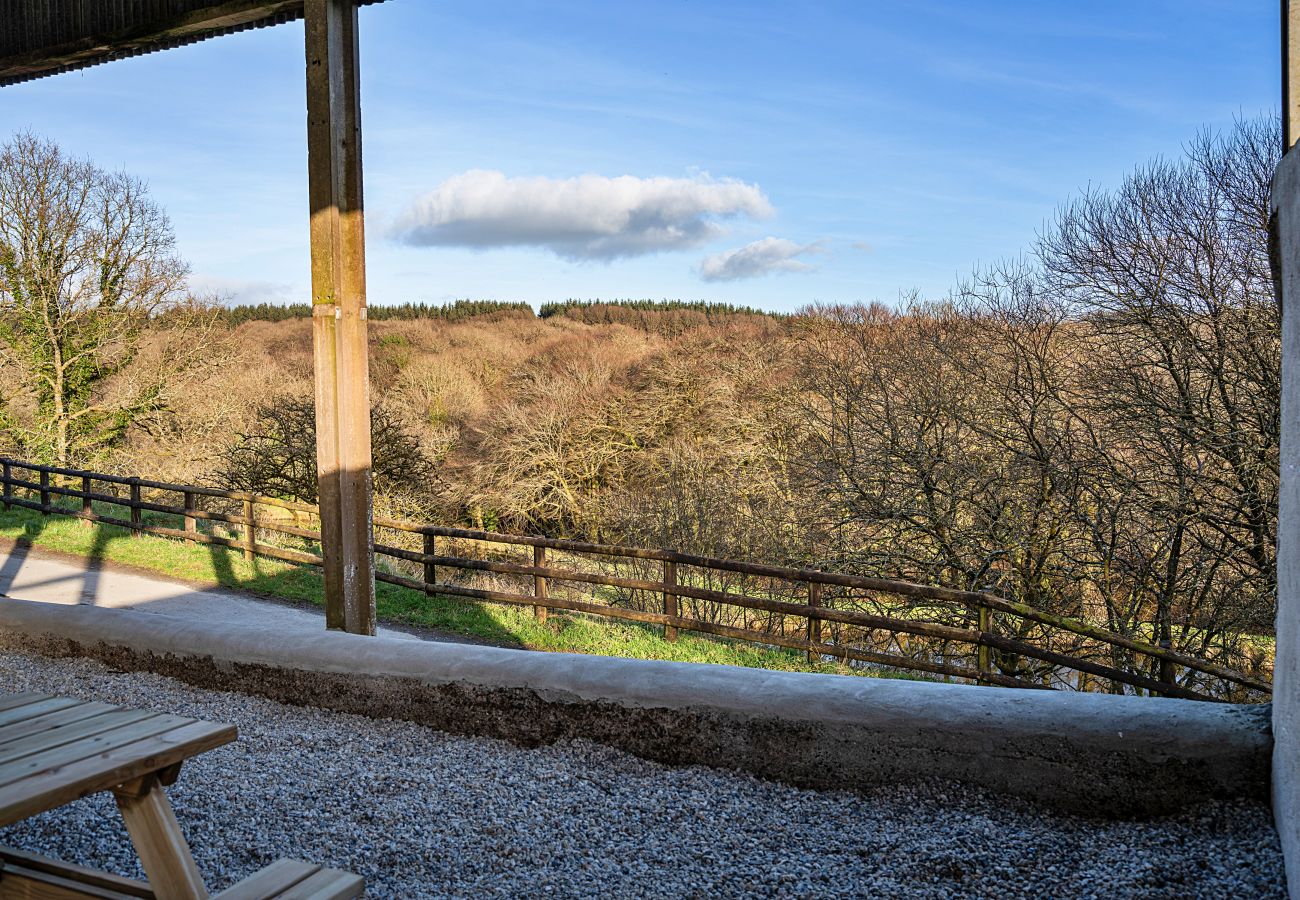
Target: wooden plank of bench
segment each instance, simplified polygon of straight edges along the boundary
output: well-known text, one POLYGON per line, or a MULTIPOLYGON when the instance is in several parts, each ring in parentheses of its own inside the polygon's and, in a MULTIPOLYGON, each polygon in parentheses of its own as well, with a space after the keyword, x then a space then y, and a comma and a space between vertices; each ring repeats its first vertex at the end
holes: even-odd
POLYGON ((64 765, 56 771, 23 778, 0 791, 0 825, 8 824, 97 791, 109 789, 149 773, 159 771, 200 753, 235 740, 237 731, 234 726, 185 719, 186 724, 169 731, 140 739, 124 746, 116 745, 109 749, 100 748, 87 757, 64 765))
POLYGON ((41 778, 66 766, 164 733, 188 724, 194 720, 169 714, 153 713, 144 718, 69 744, 61 744, 55 735, 47 733, 41 735, 55 745, 35 754, 0 766, 0 787, 41 778))
POLYGON ((72 897, 154 900, 156 894, 144 883, 105 872, 71 864, 35 854, 0 846, 0 900, 15 900, 20 897, 38 900, 72 897))
POLYGON ((0 729, 0 751, 7 749, 7 745, 15 741, 29 737, 47 728, 63 727, 119 708, 105 703, 85 703, 15 723, 0 729))
POLYGON ((136 900, 130 896, 88 885, 69 879, 19 867, 11 867, 0 873, 0 900, 136 900))
POLYGON ((0 728, 18 722, 61 709, 75 706, 84 702, 72 699, 56 697, 40 697, 31 702, 0 711, 0 728))
POLYGON ((38 753, 42 753, 85 738, 91 737, 153 716, 149 711, 116 709, 110 707, 106 712, 53 727, 48 730, 5 743, 0 744, 0 766, 38 753))
POLYGON ((49 695, 33 692, 20 692, 0 695, 0 710, 4 710, 34 702, 49 695))
POLYGON ((285 891, 321 870, 321 866, 293 859, 281 859, 262 869, 240 882, 215 896, 212 900, 263 900, 281 895, 285 891))
POLYGON ((364 879, 352 873, 331 869, 323 869, 278 895, 277 900, 347 900, 361 896, 364 890, 364 879))

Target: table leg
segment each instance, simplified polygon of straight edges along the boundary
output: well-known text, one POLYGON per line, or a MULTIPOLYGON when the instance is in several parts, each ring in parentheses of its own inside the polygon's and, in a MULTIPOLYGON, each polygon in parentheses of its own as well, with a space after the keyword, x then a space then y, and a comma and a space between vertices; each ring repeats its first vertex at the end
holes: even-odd
POLYGON ((153 775, 113 790, 114 796, 151 888, 157 896, 182 900, 206 900, 208 893, 159 779, 153 775))

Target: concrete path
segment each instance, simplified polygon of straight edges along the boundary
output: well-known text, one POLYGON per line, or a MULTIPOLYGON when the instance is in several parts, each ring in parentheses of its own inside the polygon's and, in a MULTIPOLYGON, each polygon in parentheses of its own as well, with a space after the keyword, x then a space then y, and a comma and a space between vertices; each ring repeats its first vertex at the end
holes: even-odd
MULTIPOLYGON (((21 545, 0 551, 0 595, 15 599, 61 604, 133 609, 145 612, 224 623, 236 622, 255 624, 280 632, 304 631, 319 632, 324 630, 324 611, 262 600, 244 593, 217 588, 202 589, 161 576, 140 574, 113 567, 87 557, 84 561, 46 554, 21 545)), ((381 627, 378 633, 390 637, 417 639, 413 635, 381 627)))

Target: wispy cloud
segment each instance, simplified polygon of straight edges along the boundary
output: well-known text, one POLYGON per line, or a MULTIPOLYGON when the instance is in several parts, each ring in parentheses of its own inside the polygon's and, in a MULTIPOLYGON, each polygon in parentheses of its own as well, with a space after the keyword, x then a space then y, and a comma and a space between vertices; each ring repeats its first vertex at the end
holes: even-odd
POLYGON ((772 206, 758 186, 731 179, 715 179, 706 175, 690 178, 648 178, 587 175, 566 179, 540 177, 510 178, 498 171, 473 170, 454 176, 414 202, 396 221, 392 234, 406 244, 417 246, 457 246, 481 249, 512 246, 539 246, 567 259, 607 260, 695 247, 724 232, 719 220, 736 217, 761 218, 772 214, 772 206))
POLYGON ((701 278, 705 281, 715 282, 753 278, 779 272, 803 272, 814 271, 815 267, 796 258, 805 255, 827 252, 821 242, 802 245, 787 239, 767 237, 738 248, 707 257, 701 261, 699 269, 701 278))
POLYGON ((201 274, 194 274, 189 277, 189 289, 194 295, 214 297, 227 304, 255 304, 260 303, 285 304, 298 300, 306 300, 310 298, 295 296, 292 284, 260 280, 252 280, 201 274))

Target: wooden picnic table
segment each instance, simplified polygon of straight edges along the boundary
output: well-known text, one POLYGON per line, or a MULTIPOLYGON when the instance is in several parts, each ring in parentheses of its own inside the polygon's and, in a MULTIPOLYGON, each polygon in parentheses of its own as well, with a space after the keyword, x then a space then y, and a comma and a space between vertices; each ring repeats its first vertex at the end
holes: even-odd
MULTIPOLYGON (((111 791, 148 880, 147 884, 0 846, 0 900, 15 897, 31 898, 136 897, 187 900, 209 896, 164 790, 175 781, 184 760, 237 739, 236 727, 158 712, 120 708, 110 704, 35 693, 0 694, 0 828, 97 792, 111 791)), ((259 900, 271 897, 309 897, 324 900, 359 896, 364 889, 363 879, 349 873, 291 859, 282 859, 219 895, 230 900, 259 900)))
POLYGON ((234 725, 214 723, 158 712, 120 708, 109 704, 34 693, 0 694, 0 826, 8 825, 96 792, 112 791, 152 890, 161 897, 206 898, 208 893, 164 791, 174 782, 185 759, 235 740, 238 733, 234 725))

